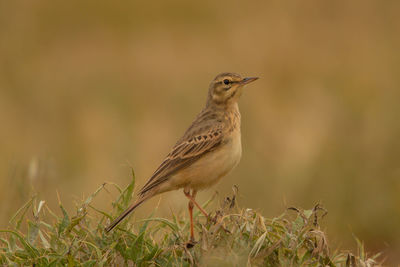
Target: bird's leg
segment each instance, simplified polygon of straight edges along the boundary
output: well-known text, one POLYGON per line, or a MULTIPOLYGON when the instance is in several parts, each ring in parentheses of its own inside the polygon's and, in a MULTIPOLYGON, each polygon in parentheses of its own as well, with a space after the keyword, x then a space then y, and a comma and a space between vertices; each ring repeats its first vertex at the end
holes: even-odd
POLYGON ((206 211, 195 201, 195 197, 197 193, 197 191, 195 190, 192 191, 192 195, 190 195, 190 189, 185 189, 184 192, 185 196, 203 213, 206 218, 210 218, 209 217, 206 211))
MULTIPOLYGON (((193 202, 189 199, 188 207, 190 220, 190 239, 188 243, 186 243, 186 247, 189 248, 193 247, 196 243, 194 236, 194 231, 193 214, 193 210, 194 206, 193 202)), ((189 188, 185 188, 184 190, 184 194, 190 196, 190 190, 189 188)))
POLYGON ((193 215, 193 209, 194 205, 192 201, 189 201, 188 206, 189 213, 190 219, 190 240, 191 242, 195 242, 194 234, 194 230, 193 215))

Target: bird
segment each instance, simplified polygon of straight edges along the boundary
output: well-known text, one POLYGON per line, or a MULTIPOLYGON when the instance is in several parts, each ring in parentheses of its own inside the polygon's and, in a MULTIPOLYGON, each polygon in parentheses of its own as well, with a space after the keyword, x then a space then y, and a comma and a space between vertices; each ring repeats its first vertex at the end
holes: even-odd
POLYGON ((195 200, 198 191, 206 189, 216 184, 220 179, 228 174, 239 162, 242 154, 241 135, 241 117, 238 105, 238 101, 243 91, 244 86, 258 79, 258 77, 252 77, 242 78, 239 74, 226 72, 217 75, 212 81, 209 87, 205 106, 182 136, 176 143, 162 162, 138 193, 138 199, 104 229, 108 233, 141 204, 147 200, 162 193, 183 188, 183 193, 189 199, 188 208, 190 220, 190 242, 195 243, 193 219, 193 209, 195 205, 208 219, 208 214, 195 200))

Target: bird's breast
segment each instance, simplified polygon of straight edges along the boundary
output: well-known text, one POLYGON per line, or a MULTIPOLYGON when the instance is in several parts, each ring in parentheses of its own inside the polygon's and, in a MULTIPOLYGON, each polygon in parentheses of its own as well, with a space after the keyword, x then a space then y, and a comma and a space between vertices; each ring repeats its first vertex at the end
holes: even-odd
POLYGON ((175 175, 173 179, 176 183, 176 188, 185 187, 189 187, 198 190, 207 188, 217 183, 220 179, 226 175, 239 163, 242 153, 240 129, 236 129, 225 137, 221 146, 217 149, 208 153, 194 163, 175 175))

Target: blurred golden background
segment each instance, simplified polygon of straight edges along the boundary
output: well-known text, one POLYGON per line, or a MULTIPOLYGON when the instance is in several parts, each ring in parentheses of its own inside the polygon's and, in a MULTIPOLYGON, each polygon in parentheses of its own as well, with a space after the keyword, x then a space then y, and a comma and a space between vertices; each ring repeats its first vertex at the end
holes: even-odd
MULTIPOLYGON (((244 91, 241 101, 243 156, 240 165, 215 188, 199 195, 203 202, 217 190, 221 197, 230 192, 233 184, 240 186, 240 205, 260 210, 268 217, 278 216, 288 206, 311 207, 320 200, 329 211, 325 224, 332 244, 349 249, 355 244, 352 233, 366 242, 367 251, 385 251, 389 262, 400 262, 400 60, 400 36, 399 1, 171 1, 43 1, 0 1, 0 228, 7 228, 9 218, 35 191, 52 209, 57 207, 57 189, 61 199, 71 212, 74 208, 74 201, 90 194, 106 180, 124 186, 129 183, 130 165, 134 166, 138 186, 143 185, 204 104, 209 83, 218 73, 228 71, 262 78, 244 91)), ((167 193, 160 197, 165 201, 157 212, 162 216, 170 216, 170 208, 175 212, 186 211, 186 202, 182 193, 167 193)), ((148 216, 158 202, 158 198, 138 209, 137 216, 148 216)), ((110 188, 111 194, 100 197, 99 205, 108 210, 116 193, 110 188)))

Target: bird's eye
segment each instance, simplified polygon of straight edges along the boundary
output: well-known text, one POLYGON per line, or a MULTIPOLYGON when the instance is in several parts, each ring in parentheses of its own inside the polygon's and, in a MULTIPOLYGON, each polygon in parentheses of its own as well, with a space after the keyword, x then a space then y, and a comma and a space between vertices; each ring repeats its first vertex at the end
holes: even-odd
POLYGON ((227 79, 224 79, 223 82, 226 86, 227 85, 231 82, 227 79))

